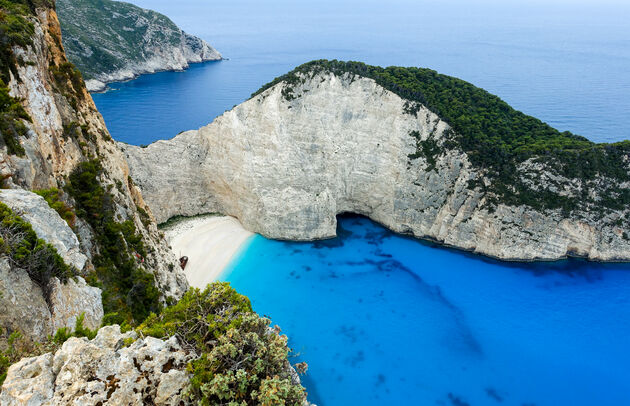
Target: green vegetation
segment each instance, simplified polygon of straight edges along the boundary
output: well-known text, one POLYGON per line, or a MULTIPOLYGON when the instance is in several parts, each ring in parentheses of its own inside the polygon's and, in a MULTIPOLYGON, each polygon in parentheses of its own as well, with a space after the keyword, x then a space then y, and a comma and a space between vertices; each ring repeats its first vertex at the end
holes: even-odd
POLYGON ((12 268, 18 268, 26 270, 30 278, 41 287, 47 298, 49 294, 49 282, 52 277, 58 277, 62 282, 74 276, 74 270, 67 265, 59 255, 53 246, 38 238, 30 224, 17 215, 5 204, 0 203, 0 254, 7 257, 12 268))
POLYGON ((44 198, 51 208, 53 208, 59 214, 62 219, 64 219, 71 228, 74 228, 75 224, 76 217, 73 208, 69 206, 61 199, 62 193, 59 189, 55 188, 41 190, 33 191, 44 198))
POLYGON ((141 235, 137 234, 134 223, 130 220, 122 222, 116 221, 112 196, 109 190, 104 189, 98 181, 103 169, 98 159, 80 164, 70 176, 70 182, 67 188, 69 194, 75 199, 77 215, 86 220, 95 232, 95 241, 98 247, 98 254, 94 258, 95 274, 89 280, 103 289, 103 303, 106 314, 105 320, 108 324, 115 323, 121 324, 128 323, 132 325, 141 323, 149 314, 160 310, 160 293, 156 287, 153 275, 144 270, 141 265, 146 254, 141 235))
POLYGON ((268 319, 261 318, 253 312, 248 298, 239 294, 226 283, 213 283, 203 291, 194 288, 189 290, 178 303, 165 309, 158 315, 153 314, 137 329, 141 334, 161 338, 176 336, 184 347, 193 350, 199 357, 187 366, 192 375, 188 396, 198 405, 301 405, 305 395, 303 388, 292 383, 287 367, 288 346, 286 337, 271 332, 268 319))
POLYGON ((32 121, 29 116, 18 99, 14 98, 9 95, 9 89, 0 78, 0 138, 6 146, 9 154, 21 156, 25 156, 25 151, 19 141, 19 137, 26 135, 28 130, 26 126, 22 120, 32 121))
POLYGON ((83 325, 85 316, 85 313, 82 313, 76 320, 74 330, 64 327, 58 329, 53 337, 48 340, 52 341, 55 345, 60 346, 71 337, 85 337, 90 340, 96 337, 98 331, 89 329, 83 325))
POLYGON ((143 62, 147 55, 153 53, 152 47, 161 46, 165 44, 178 45, 182 40, 181 31, 168 17, 153 11, 143 9, 128 3, 106 0, 57 0, 57 10, 61 24, 64 45, 68 58, 75 63, 86 78, 91 79, 103 73, 107 74, 125 68, 130 64, 143 62), (154 27, 144 25, 146 21, 154 27))
MULTIPOLYGON (((580 204, 589 203, 587 189, 580 197, 568 198, 559 198, 557 194, 536 192, 524 185, 519 176, 517 165, 531 158, 543 163, 559 175, 571 179, 578 179, 588 182, 599 176, 607 177, 619 182, 630 181, 629 167, 622 157, 630 155, 630 141, 611 144, 596 144, 583 137, 566 132, 560 132, 539 120, 515 110, 498 97, 462 80, 441 74, 429 69, 392 67, 384 68, 366 65, 359 62, 348 62, 320 60, 305 64, 264 86, 251 96, 257 95, 280 82, 286 83, 287 100, 294 98, 292 87, 318 72, 331 72, 338 75, 349 73, 373 79, 380 85, 407 100, 403 113, 416 114, 420 103, 434 112, 451 126, 454 132, 444 146, 458 148, 467 153, 473 165, 493 181, 485 191, 496 197, 494 201, 515 205, 526 204, 538 209, 550 209, 561 208, 570 212, 580 204)), ((626 208, 630 203, 630 192, 608 188, 597 205, 610 209, 626 208)), ((423 147, 429 147, 428 155, 435 157, 436 144, 424 145, 419 144, 418 158, 423 147)))

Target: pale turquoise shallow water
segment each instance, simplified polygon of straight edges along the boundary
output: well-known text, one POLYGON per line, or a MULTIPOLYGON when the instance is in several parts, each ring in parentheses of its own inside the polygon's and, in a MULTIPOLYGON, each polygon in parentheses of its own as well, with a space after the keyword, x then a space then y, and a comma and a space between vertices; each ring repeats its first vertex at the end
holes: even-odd
MULTIPOLYGON (((252 299, 256 311, 270 315, 290 337, 290 344, 311 367, 304 381, 312 400, 323 406, 352 405, 517 405, 630 405, 630 265, 606 265, 577 261, 523 265, 500 263, 396 236, 364 218, 343 217, 339 239, 317 243, 286 243, 255 237, 223 277, 252 299)), ((394 1, 280 1, 134 0, 136 4, 164 11, 190 32, 207 39, 231 60, 195 65, 185 73, 165 72, 114 86, 114 91, 93 96, 115 139, 139 145, 171 137, 181 131, 199 127, 246 98, 262 84, 304 62, 319 58, 353 59, 379 65, 405 65, 429 67, 462 78, 495 93, 519 109, 564 129, 604 142, 630 138, 630 4, 563 1, 464 2, 394 1)))

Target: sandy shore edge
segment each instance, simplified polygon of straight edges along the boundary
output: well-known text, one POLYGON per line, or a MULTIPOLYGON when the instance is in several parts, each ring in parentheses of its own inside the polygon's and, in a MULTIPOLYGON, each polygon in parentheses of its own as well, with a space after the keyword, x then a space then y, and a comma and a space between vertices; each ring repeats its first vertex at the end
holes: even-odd
POLYGON ((189 260, 184 272, 191 286, 203 289, 208 284, 217 280, 226 267, 230 264, 234 257, 254 235, 243 227, 237 219, 228 216, 214 215, 204 215, 179 220, 175 224, 169 225, 162 229, 173 251, 177 257, 187 256, 189 260))

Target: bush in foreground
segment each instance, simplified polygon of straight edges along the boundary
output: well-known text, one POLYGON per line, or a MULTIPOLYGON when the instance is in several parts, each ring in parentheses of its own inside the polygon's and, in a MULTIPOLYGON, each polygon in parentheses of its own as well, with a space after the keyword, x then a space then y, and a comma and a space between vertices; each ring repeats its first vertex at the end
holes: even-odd
POLYGON ((269 327, 270 321, 254 313, 248 298, 239 294, 226 283, 215 283, 202 290, 191 288, 176 305, 167 308, 158 315, 152 314, 137 330, 142 334, 159 338, 176 336, 184 347, 196 353, 199 357, 187 366, 192 375, 189 393, 190 399, 201 405, 227 404, 232 405, 301 405, 305 399, 305 389, 292 381, 288 360, 287 337, 279 335, 269 327))

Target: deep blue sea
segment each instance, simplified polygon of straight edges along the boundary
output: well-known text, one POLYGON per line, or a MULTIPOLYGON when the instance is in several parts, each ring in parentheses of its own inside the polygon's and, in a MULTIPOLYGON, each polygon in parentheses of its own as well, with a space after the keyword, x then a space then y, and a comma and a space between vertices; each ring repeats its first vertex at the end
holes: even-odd
MULTIPOLYGON (((630 405, 630 265, 604 265, 574 260, 548 264, 511 264, 494 261, 395 235, 363 217, 341 216, 338 239, 312 243, 277 242, 256 235, 222 276, 252 300, 255 310, 271 317, 289 337, 297 361, 306 361, 310 368, 303 380, 311 400, 321 406, 371 405, 516 406, 587 406, 630 405)), ((503 98, 515 107, 548 122, 560 130, 569 130, 600 142, 630 139, 630 4, 610 1, 440 1, 286 1, 134 0, 136 4, 166 13, 185 29, 208 40, 230 60, 195 65, 184 73, 159 73, 112 86, 113 91, 93 96, 115 139, 138 145, 172 137, 183 130, 198 128, 245 99, 266 82, 304 62, 317 58, 359 60, 372 64, 428 67, 469 81, 503 98)))

